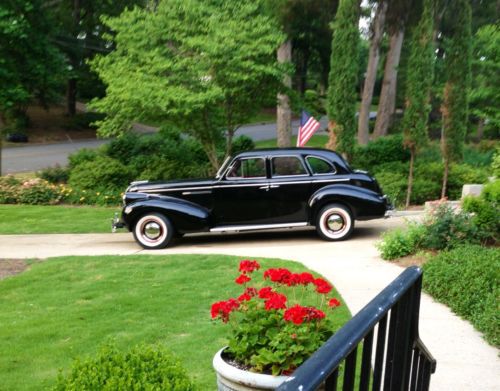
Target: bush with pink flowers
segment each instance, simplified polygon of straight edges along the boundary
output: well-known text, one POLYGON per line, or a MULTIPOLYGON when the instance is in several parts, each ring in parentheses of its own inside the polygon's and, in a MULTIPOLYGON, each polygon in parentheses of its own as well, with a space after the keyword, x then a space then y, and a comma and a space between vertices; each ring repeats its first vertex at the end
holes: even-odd
POLYGON ((224 353, 241 366, 256 372, 270 373, 274 375, 289 374, 308 358, 334 333, 332 317, 336 315, 334 309, 340 306, 340 300, 329 296, 333 288, 330 283, 307 272, 294 273, 284 268, 272 268, 263 272, 259 283, 260 263, 252 260, 242 260, 239 266, 239 273, 234 282, 242 286, 242 291, 239 297, 217 302, 212 305, 211 318, 222 321, 230 330, 229 344, 224 353))

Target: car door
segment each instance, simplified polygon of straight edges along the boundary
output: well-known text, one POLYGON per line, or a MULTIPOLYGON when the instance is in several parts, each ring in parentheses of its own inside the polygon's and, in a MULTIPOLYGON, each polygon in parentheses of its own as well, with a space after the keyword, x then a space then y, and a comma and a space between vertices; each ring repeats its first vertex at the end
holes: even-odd
POLYGON ((234 161, 228 169, 225 175, 214 189, 214 209, 212 214, 215 221, 215 226, 246 225, 269 224, 269 181, 267 177, 267 160, 265 156, 256 156, 254 157, 243 157, 234 161))
POLYGON ((272 156, 269 160, 271 178, 269 182, 269 207, 273 222, 278 224, 289 223, 300 223, 308 221, 308 202, 310 194, 311 184, 311 177, 305 166, 301 156, 297 155, 285 156, 272 156))

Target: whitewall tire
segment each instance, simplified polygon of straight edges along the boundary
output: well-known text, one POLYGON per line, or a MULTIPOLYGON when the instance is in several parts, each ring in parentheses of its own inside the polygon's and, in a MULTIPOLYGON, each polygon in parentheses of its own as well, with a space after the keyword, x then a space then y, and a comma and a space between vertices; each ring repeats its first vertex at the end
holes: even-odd
POLYGON ((138 244, 147 249, 159 249, 167 247, 171 242, 174 231, 172 225, 167 217, 158 213, 149 213, 139 218, 134 227, 133 231, 134 237, 138 244))
POLYGON ((350 211, 346 206, 339 204, 329 204, 320 210, 316 223, 316 229, 320 237, 325 240, 332 241, 343 240, 349 237, 354 228, 354 220, 350 211))

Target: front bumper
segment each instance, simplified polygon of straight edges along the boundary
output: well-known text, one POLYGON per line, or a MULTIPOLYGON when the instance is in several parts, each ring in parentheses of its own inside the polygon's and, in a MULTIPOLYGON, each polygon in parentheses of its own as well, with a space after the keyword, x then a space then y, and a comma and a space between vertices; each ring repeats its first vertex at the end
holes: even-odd
POLYGON ((118 228, 123 228, 126 226, 124 222, 118 217, 118 213, 115 213, 114 217, 111 220, 111 229, 114 234, 118 228))

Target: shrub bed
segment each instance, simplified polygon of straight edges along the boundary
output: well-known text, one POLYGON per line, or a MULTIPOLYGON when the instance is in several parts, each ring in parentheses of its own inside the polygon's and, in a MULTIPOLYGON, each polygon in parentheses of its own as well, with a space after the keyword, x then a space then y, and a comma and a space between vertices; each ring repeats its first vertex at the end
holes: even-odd
POLYGON ((443 252, 432 258, 424 265, 424 275, 423 286, 435 299, 445 304, 457 314, 468 320, 479 330, 484 333, 485 339, 495 346, 500 348, 500 313, 498 309, 498 302, 500 295, 500 248, 485 248, 480 246, 466 245, 447 252, 443 252))
POLYGON ((69 373, 65 377, 61 372, 57 385, 52 389, 56 391, 89 390, 156 390, 189 391, 196 390, 180 362, 165 349, 160 346, 139 345, 126 352, 119 351, 112 343, 101 347, 97 355, 93 357, 76 360, 69 373))

